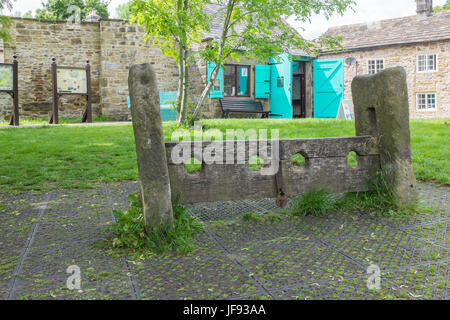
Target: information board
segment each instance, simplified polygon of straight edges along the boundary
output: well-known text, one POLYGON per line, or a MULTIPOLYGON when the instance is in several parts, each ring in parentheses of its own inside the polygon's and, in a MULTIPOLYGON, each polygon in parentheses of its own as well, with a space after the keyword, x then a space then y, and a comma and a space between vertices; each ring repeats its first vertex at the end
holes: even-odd
POLYGON ((13 66, 11 65, 0 65, 0 90, 3 91, 13 91, 13 66))
POLYGON ((76 69, 61 68, 57 68, 57 87, 58 93, 83 94, 87 94, 87 75, 86 70, 76 69))
POLYGON ((354 112, 354 108, 352 100, 342 100, 341 102, 337 116, 337 119, 342 120, 351 120, 355 119, 354 112))

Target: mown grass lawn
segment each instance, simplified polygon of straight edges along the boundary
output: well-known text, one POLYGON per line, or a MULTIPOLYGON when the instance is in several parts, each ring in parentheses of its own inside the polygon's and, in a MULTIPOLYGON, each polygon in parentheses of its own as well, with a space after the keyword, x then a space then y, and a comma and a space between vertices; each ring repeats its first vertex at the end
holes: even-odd
MULTIPOLYGON (((99 183, 137 179, 137 170, 134 140, 131 123, 96 126, 68 126, 0 129, 0 192, 78 188, 86 188, 99 183)), ((437 182, 450 185, 450 148, 449 137, 450 128, 446 123, 449 119, 437 120, 412 120, 411 125, 414 168, 418 179, 437 182)), ((355 136, 354 122, 348 121, 306 119, 304 120, 233 120, 203 120, 205 129, 215 128, 224 132, 228 129, 279 129, 280 138, 301 138, 355 136)), ((164 124, 165 137, 169 141, 176 124, 168 122, 164 124)))

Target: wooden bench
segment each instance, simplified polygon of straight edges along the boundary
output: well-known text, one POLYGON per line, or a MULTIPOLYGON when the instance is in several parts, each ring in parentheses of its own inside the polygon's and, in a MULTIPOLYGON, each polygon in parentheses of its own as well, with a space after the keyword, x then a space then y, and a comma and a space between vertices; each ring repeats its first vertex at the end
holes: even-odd
POLYGON ((271 115, 271 111, 265 111, 263 106, 260 101, 248 100, 220 99, 220 102, 222 110, 222 118, 230 118, 230 113, 237 113, 258 114, 262 114, 262 118, 267 118, 271 115))

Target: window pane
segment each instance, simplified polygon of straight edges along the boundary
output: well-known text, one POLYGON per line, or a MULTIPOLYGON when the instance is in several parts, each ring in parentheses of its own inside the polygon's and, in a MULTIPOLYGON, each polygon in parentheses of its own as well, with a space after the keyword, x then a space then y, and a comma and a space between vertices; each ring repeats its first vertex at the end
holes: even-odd
POLYGON ((235 66, 230 65, 226 65, 225 67, 224 74, 224 96, 236 96, 236 70, 235 66))
POLYGON ((239 91, 238 95, 241 96, 247 96, 249 95, 248 86, 249 71, 249 67, 245 66, 246 67, 239 67, 239 91))
POLYGON ((377 60, 377 72, 382 71, 384 68, 384 61, 382 60, 377 60))
POLYGON ((435 71, 436 69, 436 55, 432 54, 434 55, 428 55, 428 57, 427 62, 428 60, 427 66, 427 70, 430 71, 435 71))
POLYGON ((424 55, 420 55, 418 58, 418 68, 419 70, 417 71, 426 71, 426 57, 424 55))
POLYGON ((368 73, 370 74, 374 74, 376 73, 376 69, 375 60, 369 60, 368 63, 368 73))
POLYGON ((419 110, 426 109, 426 95, 424 94, 418 94, 417 97, 417 107, 419 110))
POLYGON ((430 94, 417 94, 417 109, 420 110, 431 110, 436 109, 436 94, 434 93, 430 94))
POLYGON ((279 88, 283 88, 284 86, 284 77, 278 77, 277 80, 277 87, 279 88))
POLYGON ((427 108, 430 109, 435 109, 436 105, 436 99, 435 94, 428 94, 427 99, 427 108))

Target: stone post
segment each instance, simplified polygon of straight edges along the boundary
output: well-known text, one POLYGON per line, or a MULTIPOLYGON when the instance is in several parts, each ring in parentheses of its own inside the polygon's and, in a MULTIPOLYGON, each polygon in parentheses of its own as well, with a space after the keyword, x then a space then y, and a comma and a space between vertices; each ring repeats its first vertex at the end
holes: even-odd
POLYGON ((385 70, 375 75, 356 76, 352 83, 352 92, 355 110, 356 130, 357 136, 373 135, 379 137, 381 168, 387 181, 393 189, 399 201, 403 203, 412 203, 417 200, 416 181, 412 166, 412 155, 410 137, 408 91, 405 71, 401 66, 385 70))
POLYGON ((156 75, 150 64, 132 65, 129 74, 129 89, 131 104, 131 110, 135 139, 141 192, 144 210, 146 224, 148 229, 168 224, 173 226, 173 214, 170 184, 160 108, 160 103, 156 75))

